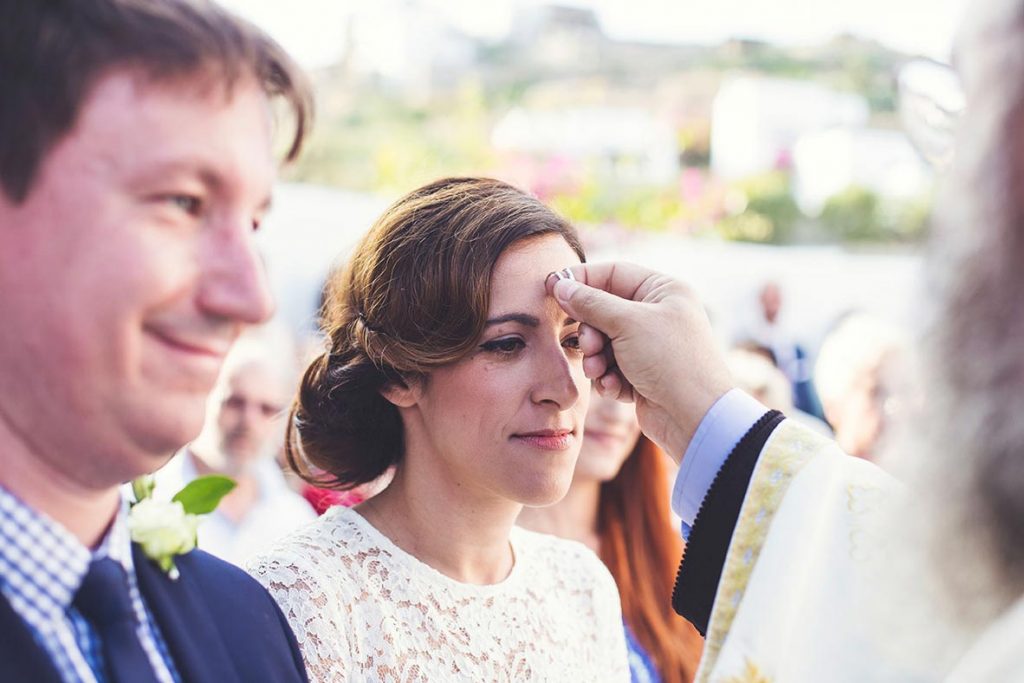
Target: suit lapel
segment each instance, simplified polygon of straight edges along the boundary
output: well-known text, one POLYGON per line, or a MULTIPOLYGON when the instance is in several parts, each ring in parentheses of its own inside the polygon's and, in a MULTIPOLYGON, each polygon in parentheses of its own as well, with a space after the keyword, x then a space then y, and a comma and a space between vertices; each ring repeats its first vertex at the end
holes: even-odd
POLYGON ((35 639, 26 623, 13 609, 6 598, 0 594, 0 633, 3 637, 0 641, 0 659, 4 680, 23 681, 31 681, 35 683, 61 683, 61 678, 49 655, 35 639))
POLYGON ((238 681, 237 673, 219 633, 214 625, 214 617, 206 607, 201 590, 193 576, 184 570, 177 580, 172 580, 144 555, 137 544, 133 544, 133 558, 141 592, 158 625, 182 680, 188 683, 230 683, 238 681))

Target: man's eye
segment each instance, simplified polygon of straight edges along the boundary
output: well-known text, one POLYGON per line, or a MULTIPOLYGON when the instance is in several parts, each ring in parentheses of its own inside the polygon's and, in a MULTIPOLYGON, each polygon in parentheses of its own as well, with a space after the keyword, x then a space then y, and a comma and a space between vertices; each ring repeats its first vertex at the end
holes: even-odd
POLYGON ((516 337, 510 337, 483 343, 480 348, 485 351, 509 355, 516 352, 525 346, 524 341, 516 337))
POLYGON ((276 405, 263 403, 260 407, 262 414, 266 417, 274 417, 283 412, 283 408, 276 405))
POLYGON ((223 405, 227 408, 238 410, 244 409, 245 405, 245 400, 238 396, 230 396, 224 400, 223 405))
POLYGON ((202 202, 198 197, 190 195, 169 195, 167 198, 173 205, 191 215, 197 215, 202 207, 202 202))
POLYGON ((579 351, 580 347, 580 340, 578 334, 574 334, 563 341, 563 346, 570 349, 579 351))

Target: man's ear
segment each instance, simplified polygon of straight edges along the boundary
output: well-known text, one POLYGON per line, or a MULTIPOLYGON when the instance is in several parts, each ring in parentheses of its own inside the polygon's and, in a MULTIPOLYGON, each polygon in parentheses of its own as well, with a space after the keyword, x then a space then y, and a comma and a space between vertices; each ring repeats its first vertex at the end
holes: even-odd
POLYGON ((399 408, 408 408, 414 406, 419 400, 421 396, 423 384, 421 378, 409 377, 387 381, 380 390, 380 394, 387 400, 399 408))

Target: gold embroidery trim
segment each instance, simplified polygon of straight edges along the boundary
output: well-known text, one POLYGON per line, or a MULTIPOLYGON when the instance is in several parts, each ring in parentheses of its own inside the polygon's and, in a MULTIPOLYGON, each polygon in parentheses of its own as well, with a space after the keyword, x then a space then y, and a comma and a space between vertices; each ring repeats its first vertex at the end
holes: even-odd
POLYGON ((827 443, 826 439, 787 419, 772 434, 760 457, 747 492, 727 554, 713 607, 700 670, 702 683, 707 681, 731 627, 772 521, 793 479, 813 456, 827 443))
POLYGON ((773 683, 773 679, 761 672, 759 668, 748 659, 745 663, 744 671, 738 676, 733 676, 727 679, 724 683, 773 683))

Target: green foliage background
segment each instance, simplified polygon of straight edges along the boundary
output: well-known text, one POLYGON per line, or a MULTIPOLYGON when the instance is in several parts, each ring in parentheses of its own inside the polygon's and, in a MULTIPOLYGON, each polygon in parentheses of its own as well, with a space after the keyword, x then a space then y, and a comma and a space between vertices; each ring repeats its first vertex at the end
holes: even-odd
POLYGON ((755 42, 735 42, 714 48, 698 49, 666 73, 639 72, 627 63, 608 63, 585 73, 564 73, 523 65, 524 55, 503 44, 480 47, 478 70, 458 82, 423 93, 410 93, 375 81, 355 81, 342 70, 328 69, 316 75, 320 104, 317 124, 306 153, 288 175, 293 180, 394 195, 447 174, 501 175, 502 160, 489 141, 494 124, 512 107, 544 108, 627 103, 674 111, 679 159, 685 171, 700 173, 703 194, 689 197, 677 182, 661 185, 624 184, 598 168, 580 164, 569 178, 556 178, 534 192, 578 225, 614 225, 628 230, 718 234, 723 239, 778 244, 802 242, 911 242, 921 239, 926 229, 928 197, 890 204, 863 187, 850 187, 830 199, 820 216, 803 216, 793 198, 789 173, 779 170, 727 184, 713 177, 708 168, 710 153, 710 102, 722 79, 738 72, 810 80, 863 95, 871 106, 872 126, 896 127, 894 73, 904 57, 873 43, 842 37, 818 50, 792 50, 755 42))

